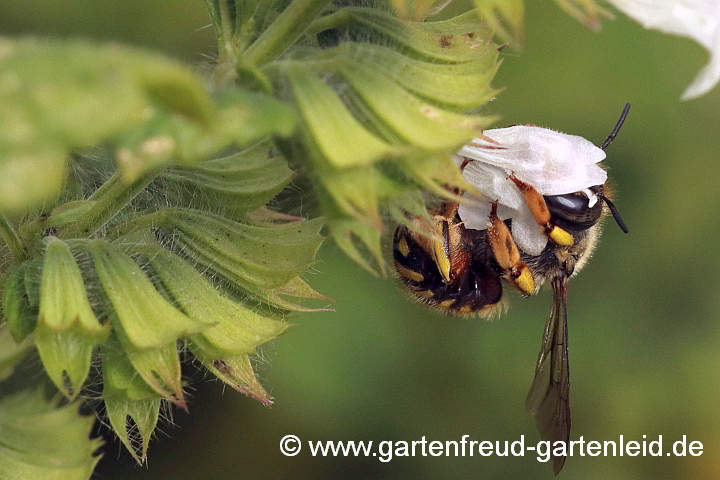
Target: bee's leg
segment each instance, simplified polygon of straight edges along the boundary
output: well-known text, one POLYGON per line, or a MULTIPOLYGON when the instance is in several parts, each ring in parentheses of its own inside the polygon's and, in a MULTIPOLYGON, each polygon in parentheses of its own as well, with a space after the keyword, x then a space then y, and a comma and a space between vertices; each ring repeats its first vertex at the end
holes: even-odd
POLYGON ((454 221, 457 210, 458 204, 449 202, 444 205, 440 214, 435 215, 435 224, 430 251, 444 282, 449 284, 464 274, 469 265, 469 255, 464 245, 463 233, 464 227, 454 221))
POLYGON ((469 255, 464 244, 464 227, 455 220, 458 204, 454 202, 446 202, 435 212, 431 221, 419 217, 414 219, 414 228, 411 228, 413 241, 417 243, 424 251, 428 253, 439 273, 443 283, 451 284, 466 272, 470 262, 469 255))
POLYGON ((473 159, 465 157, 464 158, 462 163, 459 167, 460 171, 463 172, 465 168, 469 163, 473 161, 473 159))
POLYGON ((523 194, 526 202, 529 207, 536 222, 543 228, 546 235, 558 245, 569 246, 573 245, 574 241, 572 235, 567 231, 559 227, 552 222, 551 214, 543 197, 533 186, 520 180, 513 174, 507 178, 513 181, 518 188, 523 194))
POLYGON ((536 287, 532 274, 529 268, 521 259, 519 251, 506 224, 497 215, 497 202, 493 202, 488 224, 488 237, 495 258, 497 262, 504 271, 504 278, 512 285, 526 296, 535 293, 536 287))

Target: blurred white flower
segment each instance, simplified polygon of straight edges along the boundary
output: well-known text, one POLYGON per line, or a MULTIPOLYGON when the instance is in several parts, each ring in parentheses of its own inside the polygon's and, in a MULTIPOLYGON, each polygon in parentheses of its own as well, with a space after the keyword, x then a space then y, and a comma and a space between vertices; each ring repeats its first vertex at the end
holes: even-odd
POLYGON ((466 163, 463 173, 464 178, 482 194, 484 198, 472 197, 473 203, 460 205, 458 213, 466 228, 481 230, 488 229, 488 218, 492 201, 498 200, 498 216, 502 219, 512 218, 512 234, 519 248, 529 254, 538 256, 548 242, 542 227, 537 224, 521 192, 508 177, 512 173, 519 179, 532 185, 541 195, 555 195, 586 191, 591 203, 597 200, 594 194, 587 189, 592 186, 604 184, 608 174, 596 164, 605 158, 605 152, 583 137, 570 135, 539 127, 522 125, 505 128, 486 130, 483 138, 477 138, 457 152, 454 160, 460 165, 466 163))
POLYGON ((607 0, 613 5, 627 15, 649 29, 656 29, 666 33, 691 38, 707 49, 710 54, 710 61, 699 73, 682 95, 681 99, 690 99, 703 95, 715 86, 720 79, 720 0, 607 0))

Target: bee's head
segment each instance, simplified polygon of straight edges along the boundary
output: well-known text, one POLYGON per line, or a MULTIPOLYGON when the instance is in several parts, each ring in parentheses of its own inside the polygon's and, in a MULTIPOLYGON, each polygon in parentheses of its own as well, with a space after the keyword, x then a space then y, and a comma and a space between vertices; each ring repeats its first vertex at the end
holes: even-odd
POLYGON ((605 196, 605 185, 596 185, 584 191, 568 194, 543 196, 551 213, 553 221, 560 227, 572 232, 585 230, 596 224, 602 215, 603 203, 607 205, 617 223, 624 232, 628 234, 628 229, 612 201, 605 196))
MULTIPOLYGON (((576 232, 586 230, 596 224, 602 215, 603 203, 607 205, 617 224, 625 233, 629 231, 612 201, 605 196, 605 185, 596 185, 582 191, 568 194, 544 196, 545 200, 550 211, 554 222, 560 227, 572 232, 576 232)), ((628 115, 631 106, 628 102, 624 107, 623 111, 615 126, 600 148, 604 150, 612 143, 628 115)))

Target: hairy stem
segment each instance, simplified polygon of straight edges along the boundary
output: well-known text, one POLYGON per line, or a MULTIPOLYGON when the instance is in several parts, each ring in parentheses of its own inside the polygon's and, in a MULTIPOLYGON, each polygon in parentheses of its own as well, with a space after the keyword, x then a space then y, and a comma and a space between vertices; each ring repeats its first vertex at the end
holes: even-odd
POLYGON ((167 209, 163 209, 152 213, 134 217, 116 226, 108 231, 104 238, 109 241, 115 240, 129 233, 137 231, 146 228, 150 228, 163 225, 171 210, 167 209))
POLYGON ((221 70, 228 70, 233 69, 236 61, 233 42, 233 27, 231 24, 231 17, 228 4, 226 0, 205 0, 206 5, 209 12, 215 29, 218 46, 218 65, 222 65, 226 66, 221 70))
POLYGON ((121 172, 117 172, 88 199, 96 202, 83 218, 59 230, 56 235, 60 238, 88 237, 98 230, 117 214, 121 210, 141 191, 152 181, 160 170, 154 170, 145 173, 129 184, 124 183, 121 172))
POLYGON ((314 35, 320 32, 334 28, 342 27, 348 24, 353 13, 352 7, 340 9, 332 13, 316 19, 310 24, 306 30, 306 34, 310 35, 314 35))
POLYGON ((245 52, 245 60, 249 63, 258 67, 273 60, 297 40, 307 27, 323 10, 330 0, 293 0, 245 52))

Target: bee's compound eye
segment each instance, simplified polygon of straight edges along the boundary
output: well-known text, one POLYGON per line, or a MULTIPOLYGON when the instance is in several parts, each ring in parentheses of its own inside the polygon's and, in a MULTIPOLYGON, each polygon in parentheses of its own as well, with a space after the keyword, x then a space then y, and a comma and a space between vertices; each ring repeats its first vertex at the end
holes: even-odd
POLYGON ((602 202, 598 201, 590 208, 589 199, 584 193, 572 193, 574 194, 553 195, 544 197, 546 203, 551 213, 553 222, 565 229, 571 231, 578 231, 585 230, 596 224, 602 213, 602 202))
POLYGON ((565 194, 561 195, 546 196, 544 197, 548 206, 552 212, 566 216, 575 216, 584 214, 589 208, 589 200, 587 196, 574 194, 565 194))

